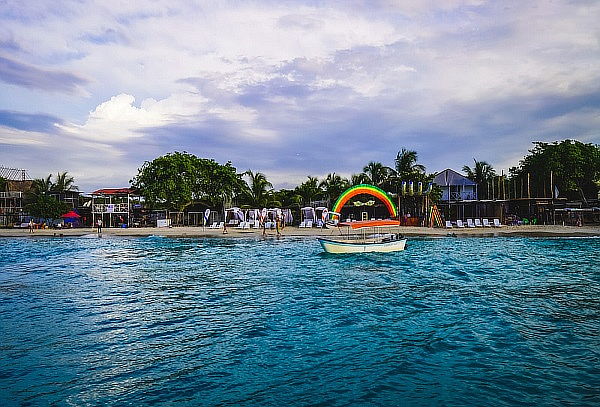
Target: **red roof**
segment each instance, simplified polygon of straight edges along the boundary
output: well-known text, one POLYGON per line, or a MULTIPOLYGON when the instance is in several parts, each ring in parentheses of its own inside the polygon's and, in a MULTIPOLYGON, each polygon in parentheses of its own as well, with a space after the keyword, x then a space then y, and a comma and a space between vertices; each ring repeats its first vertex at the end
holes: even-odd
POLYGON ((134 190, 130 188, 106 188, 104 189, 100 189, 96 191, 92 192, 92 195, 124 195, 128 194, 130 195, 135 194, 134 190))

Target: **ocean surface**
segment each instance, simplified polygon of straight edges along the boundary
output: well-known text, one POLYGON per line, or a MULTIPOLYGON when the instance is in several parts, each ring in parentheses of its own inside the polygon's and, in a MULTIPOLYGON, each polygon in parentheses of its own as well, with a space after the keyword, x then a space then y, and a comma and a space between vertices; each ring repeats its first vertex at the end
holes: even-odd
POLYGON ((462 238, 410 239, 406 251, 392 254, 325 255, 314 238, 243 239, 98 238, 91 234, 88 238, 24 238, 0 240, 0 406, 382 406, 475 405, 480 406, 547 405, 600 406, 600 238, 462 238))

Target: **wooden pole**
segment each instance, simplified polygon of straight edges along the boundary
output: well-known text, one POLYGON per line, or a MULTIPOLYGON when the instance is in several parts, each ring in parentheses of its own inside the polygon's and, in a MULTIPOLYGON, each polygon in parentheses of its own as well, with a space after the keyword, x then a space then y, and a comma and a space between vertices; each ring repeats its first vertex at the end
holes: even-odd
POLYGON ((527 173, 527 194, 529 200, 531 198, 530 189, 530 173, 527 173))

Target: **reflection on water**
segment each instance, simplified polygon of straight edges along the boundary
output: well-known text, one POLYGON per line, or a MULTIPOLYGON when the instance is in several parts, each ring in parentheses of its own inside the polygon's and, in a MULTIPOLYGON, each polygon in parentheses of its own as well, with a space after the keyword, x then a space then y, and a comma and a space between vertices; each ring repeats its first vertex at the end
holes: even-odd
POLYGON ((147 238, 59 239, 3 239, 0 246, 0 405, 151 405, 155 404, 200 405, 531 405, 598 405, 600 401, 600 295, 600 239, 531 239, 523 238, 411 239, 407 252, 338 256, 324 255, 314 239, 171 239, 151 237, 147 238))

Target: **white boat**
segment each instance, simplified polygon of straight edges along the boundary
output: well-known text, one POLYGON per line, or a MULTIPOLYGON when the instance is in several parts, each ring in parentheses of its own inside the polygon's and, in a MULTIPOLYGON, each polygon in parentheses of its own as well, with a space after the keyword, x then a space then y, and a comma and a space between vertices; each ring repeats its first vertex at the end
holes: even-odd
MULTIPOLYGON (((404 251, 407 240, 399 234, 393 233, 376 233, 369 235, 363 232, 362 236, 356 236, 348 234, 345 238, 318 238, 321 245, 326 252, 338 254, 349 253, 388 252, 404 251)), ((378 221, 374 222, 363 222, 341 223, 340 226, 347 226, 353 229, 360 229, 371 228, 376 228, 393 226, 397 226, 397 220, 395 223, 388 221, 378 221)))

